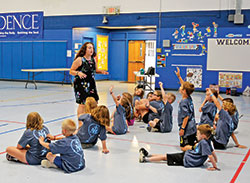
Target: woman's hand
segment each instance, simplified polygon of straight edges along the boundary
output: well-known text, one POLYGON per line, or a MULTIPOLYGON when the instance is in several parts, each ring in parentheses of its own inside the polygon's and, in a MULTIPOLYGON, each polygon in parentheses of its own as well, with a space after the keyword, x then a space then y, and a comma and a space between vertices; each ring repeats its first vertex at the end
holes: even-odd
POLYGON ((87 77, 87 75, 82 72, 78 72, 78 77, 79 75, 80 79, 82 79, 87 77))

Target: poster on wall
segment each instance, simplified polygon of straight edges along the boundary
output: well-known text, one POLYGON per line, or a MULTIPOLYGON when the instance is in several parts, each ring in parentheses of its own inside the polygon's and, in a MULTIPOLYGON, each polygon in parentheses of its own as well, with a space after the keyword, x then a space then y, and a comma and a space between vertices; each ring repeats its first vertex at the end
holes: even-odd
POLYGON ((108 69, 108 36, 98 35, 97 36, 97 67, 98 69, 107 71, 108 69))
POLYGON ((33 38, 31 39, 37 38, 41 39, 43 35, 43 12, 25 12, 21 13, 6 13, 0 14, 0 40, 16 39, 20 39, 33 38))
POLYGON ((158 54, 157 57, 157 67, 166 67, 166 55, 162 54, 158 54))
POLYGON ((241 73, 233 73, 223 72, 219 72, 219 86, 222 87, 233 87, 242 88, 242 80, 243 74, 241 73))
POLYGON ((200 68, 187 68, 186 73, 187 73, 186 80, 187 81, 193 84, 194 84, 195 88, 202 88, 202 69, 200 68))

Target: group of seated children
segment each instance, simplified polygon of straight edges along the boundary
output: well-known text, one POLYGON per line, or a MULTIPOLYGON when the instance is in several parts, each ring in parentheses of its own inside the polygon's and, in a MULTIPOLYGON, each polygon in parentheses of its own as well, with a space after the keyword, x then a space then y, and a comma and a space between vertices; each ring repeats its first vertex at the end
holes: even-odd
MULTIPOLYGON (((113 99, 116 107, 110 118, 109 109, 104 105, 98 105, 93 97, 88 97, 85 102, 85 110, 84 114, 79 114, 78 118, 79 122, 78 127, 73 120, 67 119, 62 122, 62 133, 64 137, 52 136, 49 132, 48 128, 43 124, 43 120, 37 112, 32 112, 27 115, 26 129, 18 143, 17 147, 7 147, 6 152, 6 158, 10 161, 19 161, 26 164, 32 165, 36 165, 40 164, 44 167, 57 167, 68 173, 75 172, 81 170, 85 167, 85 163, 83 149, 90 148, 97 144, 98 138, 101 140, 103 153, 109 153, 106 143, 107 137, 107 132, 117 135, 125 134, 129 131, 128 127, 134 124, 135 118, 142 119, 144 123, 148 124, 147 130, 151 132, 155 131, 163 133, 171 132, 173 127, 173 108, 171 104, 175 101, 176 97, 172 92, 165 93, 162 82, 159 81, 160 91, 149 92, 146 98, 143 98, 144 92, 143 88, 136 88, 133 97, 130 93, 125 92, 120 96, 114 95, 113 86, 110 87, 109 92, 113 99), (55 155, 60 153, 60 156, 55 155)), ((202 166, 208 157, 213 166, 208 170, 219 170, 216 165, 217 159, 213 149, 225 149, 231 135, 237 147, 246 148, 245 146, 239 144, 234 132, 238 125, 239 119, 239 114, 232 100, 228 98, 224 99, 214 90, 206 89, 206 97, 199 110, 201 113, 200 122, 196 123, 195 118, 194 105, 191 95, 194 90, 194 85, 182 79, 178 66, 176 73, 181 85, 179 89, 182 98, 178 106, 178 122, 180 142, 181 153, 161 155, 150 155, 144 147, 139 150, 140 154, 139 162, 167 161, 167 165, 182 165, 186 167, 191 167, 202 166), (217 98, 223 101, 221 105, 217 98)))
POLYGON ((244 148, 247 147, 239 144, 233 131, 237 128, 239 120, 239 115, 235 105, 231 99, 224 99, 215 91, 208 88, 206 90, 206 97, 200 108, 200 112, 202 112, 198 128, 195 121, 194 104, 191 95, 194 90, 194 85, 188 82, 183 81, 182 77, 181 77, 179 68, 177 67, 176 75, 179 79, 181 85, 179 91, 182 97, 178 107, 178 121, 180 141, 180 147, 183 152, 181 153, 161 155, 157 154, 150 155, 146 149, 142 148, 138 151, 140 152, 139 162, 143 163, 144 162, 167 161, 167 165, 181 165, 187 167, 193 167, 202 166, 208 157, 213 166, 207 169, 210 170, 219 170, 216 164, 217 158, 214 152, 213 147, 216 149, 226 149, 230 137, 231 135, 237 147, 244 148), (222 101, 222 106, 216 98, 219 97, 222 101), (211 135, 213 130, 215 130, 215 134, 211 135), (217 110, 219 111, 217 118, 216 116, 217 110))

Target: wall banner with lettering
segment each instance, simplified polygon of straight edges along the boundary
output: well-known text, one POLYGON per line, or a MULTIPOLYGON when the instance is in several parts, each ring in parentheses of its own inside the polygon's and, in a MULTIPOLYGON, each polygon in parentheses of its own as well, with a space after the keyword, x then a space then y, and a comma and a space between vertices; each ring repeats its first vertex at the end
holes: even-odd
POLYGON ((43 35, 43 12, 23 12, 21 13, 8 13, 0 14, 0 40, 19 39, 25 39, 29 38, 34 39, 41 39, 43 35))

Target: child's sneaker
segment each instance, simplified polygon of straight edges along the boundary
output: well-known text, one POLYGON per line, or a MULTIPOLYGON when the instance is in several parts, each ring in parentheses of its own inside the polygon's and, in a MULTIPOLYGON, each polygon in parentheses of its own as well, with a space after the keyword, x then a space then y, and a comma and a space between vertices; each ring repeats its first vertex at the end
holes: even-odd
POLYGON ((141 154, 140 152, 139 161, 141 163, 142 163, 146 162, 145 157, 142 152, 141 154))
POLYGON ((48 160, 42 160, 41 162, 41 166, 45 168, 57 168, 57 166, 53 163, 52 163, 48 160))
POLYGON ((6 159, 9 161, 13 161, 18 162, 18 160, 14 157, 10 155, 7 153, 6 154, 6 159))
POLYGON ((149 126, 146 128, 148 132, 151 132, 152 131, 152 127, 150 126, 149 126))
POLYGON ((150 154, 148 152, 145 148, 141 148, 139 151, 139 153, 146 157, 150 154))

